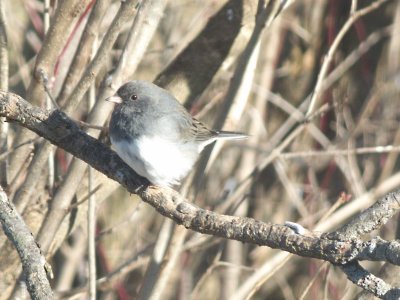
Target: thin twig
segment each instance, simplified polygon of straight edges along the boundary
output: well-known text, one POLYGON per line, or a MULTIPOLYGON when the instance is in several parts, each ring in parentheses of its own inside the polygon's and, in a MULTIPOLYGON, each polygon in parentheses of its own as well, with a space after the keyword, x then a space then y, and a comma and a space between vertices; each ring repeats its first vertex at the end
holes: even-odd
POLYGON ((312 286, 316 281, 317 279, 321 279, 320 278, 319 274, 329 265, 327 264, 329 263, 325 262, 321 264, 318 269, 315 273, 313 277, 304 289, 304 290, 301 295, 298 299, 301 300, 305 299, 306 296, 310 290, 312 286))
POLYGON ((0 162, 2 161, 14 151, 14 150, 19 148, 20 147, 27 145, 32 144, 40 140, 42 138, 38 137, 37 138, 30 140, 29 140, 18 145, 14 146, 5 152, 0 154, 0 162))
POLYGON ((353 15, 357 10, 358 0, 351 0, 351 5, 350 14, 353 15))
MULTIPOLYGON (((138 255, 135 255, 133 258, 129 259, 123 264, 108 274, 102 277, 97 279, 96 283, 98 290, 105 290, 111 286, 122 277, 130 272, 134 270, 142 267, 149 263, 149 256, 141 256, 142 252, 138 255)), ((62 299, 71 299, 71 297, 82 295, 87 295, 87 287, 85 284, 84 286, 72 289, 66 292, 60 292, 56 294, 62 299)))
POLYGON ((98 191, 99 191, 102 186, 102 184, 100 184, 90 190, 90 193, 77 202, 70 205, 71 206, 67 209, 70 211, 73 209, 77 208, 78 206, 83 204, 84 203, 93 195, 98 191))
MULTIPOLYGON (((338 155, 345 156, 349 154, 355 154, 359 155, 370 154, 395 153, 400 152, 400 146, 387 145, 385 146, 363 147, 359 148, 347 149, 337 149, 320 151, 316 151, 310 150, 311 151, 291 152, 286 152, 281 153, 280 157, 287 159, 294 159, 302 157, 303 158, 311 157, 328 156, 334 156, 338 155)), ((256 151, 260 151, 265 154, 267 151, 265 151, 253 148, 256 151)), ((243 146, 239 146, 242 147, 247 147, 243 146)), ((249 146, 248 148, 252 149, 249 146)))
POLYGON ((388 0, 377 0, 366 7, 350 15, 345 24, 343 25, 329 49, 326 55, 320 71, 318 77, 311 99, 309 107, 306 116, 311 115, 315 109, 317 103, 323 91, 323 83, 328 72, 332 61, 337 50, 342 40, 348 31, 351 27, 358 19, 367 14, 377 9, 388 0))
MULTIPOLYGON (((271 264, 268 265, 272 268, 270 272, 265 272, 269 275, 263 276, 262 280, 258 281, 245 297, 245 300, 250 300, 257 291, 261 288, 262 284, 266 282, 269 279, 281 268, 287 263, 292 256, 292 255, 289 254, 284 257, 281 256, 281 259, 275 261, 271 261, 271 264)), ((234 295, 236 297, 231 300, 240 299, 238 295, 234 295)), ((279 259, 279 256, 274 257, 279 259)))
POLYGON ((41 70, 39 72, 43 86, 49 100, 48 102, 47 100, 47 108, 50 109, 51 109, 51 107, 50 103, 52 104, 53 108, 55 108, 59 109, 59 106, 56 101, 52 95, 52 94, 49 87, 49 79, 47 74, 46 74, 41 70))
POLYGON ((137 221, 137 218, 134 217, 139 215, 138 214, 139 208, 142 203, 143 202, 139 202, 135 208, 133 212, 129 213, 127 218, 112 226, 103 230, 96 235, 96 241, 98 241, 107 236, 116 232, 118 228, 120 228, 129 225, 129 223, 134 222, 132 221, 137 221))

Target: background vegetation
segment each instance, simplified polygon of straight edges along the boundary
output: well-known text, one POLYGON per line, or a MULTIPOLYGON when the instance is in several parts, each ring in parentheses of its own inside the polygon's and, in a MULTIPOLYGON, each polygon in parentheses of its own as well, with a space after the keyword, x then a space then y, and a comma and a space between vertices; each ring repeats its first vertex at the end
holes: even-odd
MULTIPOLYGON (((36 106, 49 109, 59 108, 78 123, 88 134, 108 144, 107 123, 113 105, 104 101, 123 83, 132 79, 150 80, 169 90, 199 119, 214 128, 246 132, 251 136, 247 141, 218 144, 208 149, 193 172, 178 191, 197 206, 223 214, 250 217, 261 221, 282 224, 286 221, 296 222, 315 233, 332 231, 400 185, 399 163, 400 119, 400 2, 387 0, 363 1, 351 0, 239 1, 156 0, 130 1, 93 0, 45 1, 30 0, 20 1, 1 0, 0 56, 0 90, 14 92, 36 106)), ((34 235, 54 273, 51 285, 57 298, 92 299, 327 299, 349 299, 374 297, 349 281, 342 269, 322 260, 303 258, 278 250, 197 233, 179 226, 99 172, 15 122, 8 122, 3 118, 0 124, 0 174, 1 186, 34 235)), ((26 289, 20 283, 21 263, 12 243, 1 233, 0 238, 0 299, 27 297, 26 289)), ((394 286, 399 286, 398 266, 368 261, 362 265, 394 286)), ((377 235, 387 240, 399 239, 397 216, 377 231, 362 237, 365 241, 377 235)))

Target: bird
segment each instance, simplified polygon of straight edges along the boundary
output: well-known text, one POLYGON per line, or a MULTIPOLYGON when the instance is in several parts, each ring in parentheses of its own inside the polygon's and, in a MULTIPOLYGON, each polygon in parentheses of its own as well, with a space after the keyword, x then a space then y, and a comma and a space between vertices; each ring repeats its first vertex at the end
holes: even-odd
POLYGON ((182 179, 186 176, 193 167, 204 147, 217 140, 243 139, 249 136, 240 132, 220 131, 208 129, 206 125, 194 118, 174 96, 166 90, 148 81, 134 80, 123 84, 114 95, 105 99, 115 104, 109 124, 109 135, 112 147, 119 157, 138 174, 148 179, 150 183, 164 187, 171 187, 179 184, 182 179))

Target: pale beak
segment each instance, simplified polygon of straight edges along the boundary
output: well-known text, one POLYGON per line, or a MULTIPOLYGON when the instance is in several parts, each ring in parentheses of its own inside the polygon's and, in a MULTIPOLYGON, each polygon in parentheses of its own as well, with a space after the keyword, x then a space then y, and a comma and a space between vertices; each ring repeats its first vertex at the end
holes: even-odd
POLYGON ((116 95, 109 97, 105 99, 107 101, 119 104, 122 103, 122 98, 117 95, 116 95))

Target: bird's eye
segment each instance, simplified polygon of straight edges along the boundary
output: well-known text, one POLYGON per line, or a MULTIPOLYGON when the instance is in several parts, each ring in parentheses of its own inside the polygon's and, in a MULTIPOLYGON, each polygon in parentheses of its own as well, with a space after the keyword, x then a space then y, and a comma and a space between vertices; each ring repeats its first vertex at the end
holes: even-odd
POLYGON ((138 98, 136 94, 132 94, 134 95, 131 95, 130 99, 133 100, 137 100, 137 98, 138 98))

